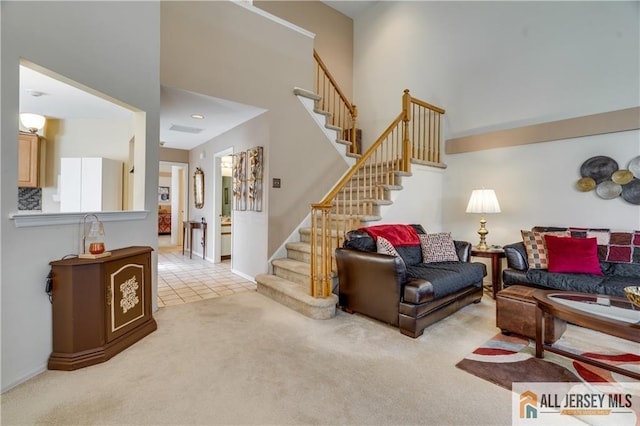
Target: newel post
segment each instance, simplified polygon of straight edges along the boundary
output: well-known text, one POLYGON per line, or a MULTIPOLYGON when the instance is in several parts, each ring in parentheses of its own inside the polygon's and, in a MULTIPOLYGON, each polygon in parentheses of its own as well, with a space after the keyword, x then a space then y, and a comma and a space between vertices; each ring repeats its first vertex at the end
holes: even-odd
POLYGON ((411 170, 410 162, 411 158, 411 142, 409 136, 409 123, 411 120, 411 97, 409 93, 409 89, 405 89, 402 100, 403 122, 403 147, 402 170, 406 172, 410 172, 411 170))

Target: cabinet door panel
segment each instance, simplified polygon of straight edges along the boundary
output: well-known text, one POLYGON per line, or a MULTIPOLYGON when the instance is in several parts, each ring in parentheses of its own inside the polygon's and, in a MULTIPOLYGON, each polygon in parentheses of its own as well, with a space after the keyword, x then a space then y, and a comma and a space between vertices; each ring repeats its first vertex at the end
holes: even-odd
POLYGON ((107 338, 108 342, 126 333, 134 328, 150 314, 145 308, 148 303, 149 294, 145 289, 149 287, 147 282, 150 278, 149 273, 149 256, 141 255, 108 263, 105 273, 107 309, 107 338))
POLYGON ((18 156, 19 160, 18 167, 18 187, 38 187, 39 157, 39 139, 37 135, 33 135, 19 134, 19 151, 18 156))

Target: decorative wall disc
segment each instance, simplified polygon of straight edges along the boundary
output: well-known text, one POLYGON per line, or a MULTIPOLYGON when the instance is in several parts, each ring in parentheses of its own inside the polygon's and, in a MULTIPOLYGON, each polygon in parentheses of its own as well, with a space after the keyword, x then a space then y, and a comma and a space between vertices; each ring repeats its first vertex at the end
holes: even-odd
POLYGON ((632 181, 634 177, 632 173, 628 170, 618 170, 612 174, 611 179, 614 182, 621 185, 624 185, 632 181))
POLYGON ((590 177, 594 179, 597 184, 607 180, 610 180, 613 173, 618 170, 618 165, 616 161, 610 157, 604 156, 595 156, 585 161, 582 165, 580 171, 582 177, 590 177))
POLYGON ((580 179, 579 179, 576 184, 577 189, 582 192, 587 192, 592 190, 596 187, 596 183, 594 179, 590 177, 584 177, 580 179))
POLYGON ((628 169, 634 176, 635 177, 640 179, 640 156, 638 156, 634 158, 629 162, 628 169))
POLYGON ((596 194, 601 198, 609 200, 609 199, 613 199, 619 196, 622 192, 622 186, 610 180, 606 180, 598 184, 596 188, 596 194))
POLYGON ((635 179, 632 181, 622 186, 622 198, 626 201, 632 204, 640 205, 640 179, 635 179))

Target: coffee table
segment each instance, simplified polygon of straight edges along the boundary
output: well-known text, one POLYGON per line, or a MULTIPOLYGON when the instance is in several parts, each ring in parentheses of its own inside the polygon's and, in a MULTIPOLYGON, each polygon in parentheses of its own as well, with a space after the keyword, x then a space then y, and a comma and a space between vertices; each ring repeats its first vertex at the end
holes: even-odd
POLYGON ((566 292, 551 290, 537 290, 532 295, 537 304, 536 315, 536 358, 543 358, 544 349, 564 356, 640 380, 640 374, 629 370, 624 369, 562 350, 544 342, 544 313, 580 326, 635 342, 640 342, 640 309, 625 298, 620 297, 573 292, 566 292))

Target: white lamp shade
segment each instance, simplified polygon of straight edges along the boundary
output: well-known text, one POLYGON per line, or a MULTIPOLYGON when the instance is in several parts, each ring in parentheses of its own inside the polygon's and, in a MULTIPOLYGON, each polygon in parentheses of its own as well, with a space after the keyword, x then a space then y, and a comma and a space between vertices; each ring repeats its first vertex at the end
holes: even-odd
POLYGON ((35 132, 43 128, 45 123, 45 117, 41 115, 37 114, 29 113, 20 113, 20 120, 23 126, 33 132, 35 132))
POLYGON ((465 213, 499 213, 501 212, 499 204, 494 190, 490 189, 476 189, 478 190, 473 190, 465 213))

